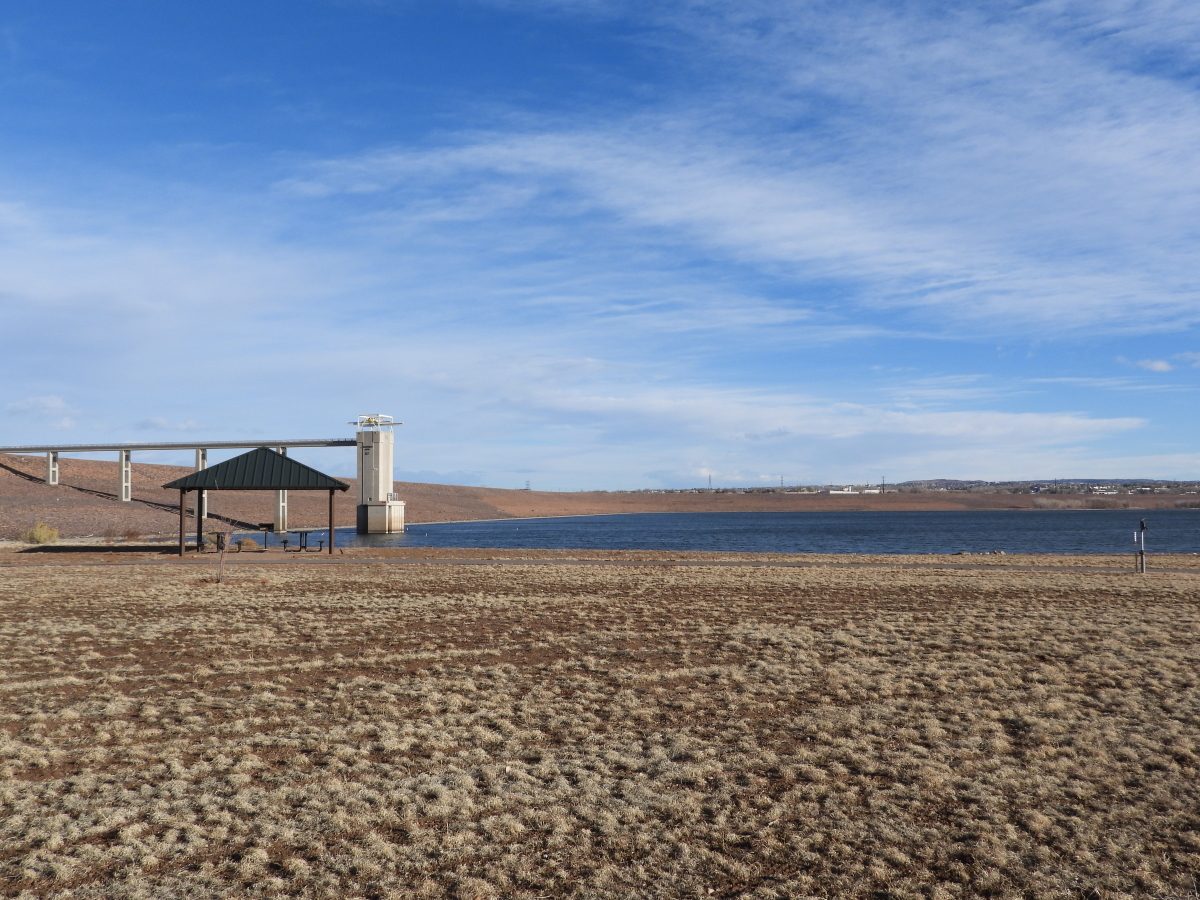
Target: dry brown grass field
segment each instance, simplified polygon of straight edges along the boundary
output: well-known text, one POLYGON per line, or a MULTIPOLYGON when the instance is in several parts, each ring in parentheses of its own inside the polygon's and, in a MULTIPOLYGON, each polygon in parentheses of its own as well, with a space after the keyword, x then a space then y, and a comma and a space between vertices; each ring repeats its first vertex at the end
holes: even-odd
POLYGON ((210 898, 214 897, 401 898, 1195 897, 1200 866, 1200 573, 1130 574, 978 568, 747 568, 638 566, 392 565, 238 565, 217 585, 203 566, 17 567, 0 570, 0 896, 34 898, 210 898))

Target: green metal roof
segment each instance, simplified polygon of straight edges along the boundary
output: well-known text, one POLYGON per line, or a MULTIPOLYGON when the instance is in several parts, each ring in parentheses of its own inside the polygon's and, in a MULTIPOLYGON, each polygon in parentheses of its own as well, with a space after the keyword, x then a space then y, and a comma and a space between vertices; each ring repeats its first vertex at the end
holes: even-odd
POLYGON ((167 489, 192 490, 348 490, 348 485, 268 448, 261 447, 244 454, 163 485, 167 489))

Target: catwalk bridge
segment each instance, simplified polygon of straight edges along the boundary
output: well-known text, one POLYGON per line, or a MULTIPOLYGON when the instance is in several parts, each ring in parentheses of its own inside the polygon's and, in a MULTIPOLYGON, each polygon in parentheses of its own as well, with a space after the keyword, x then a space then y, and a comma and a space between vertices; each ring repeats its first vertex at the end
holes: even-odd
MULTIPOLYGON (((288 448, 357 447, 359 495, 359 532, 403 531, 403 505, 392 492, 392 472, 393 424, 391 416, 377 414, 361 416, 353 424, 359 428, 354 438, 229 441, 149 442, 128 442, 93 444, 45 444, 0 447, 0 453, 29 455, 46 454, 45 482, 49 485, 59 485, 59 454, 117 452, 119 465, 118 501, 132 501, 132 454, 137 451, 194 450, 196 471, 208 468, 208 450, 271 448, 286 456, 288 448)), ((287 491, 276 491, 274 526, 277 532, 287 531, 287 491)), ((206 513, 206 491, 200 491, 198 512, 201 521, 206 513)))

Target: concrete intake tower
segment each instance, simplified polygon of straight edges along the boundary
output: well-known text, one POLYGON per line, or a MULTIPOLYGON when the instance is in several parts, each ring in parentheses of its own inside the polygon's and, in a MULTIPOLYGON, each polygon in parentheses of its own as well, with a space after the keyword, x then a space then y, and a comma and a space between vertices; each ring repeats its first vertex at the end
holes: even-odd
POLYGON ((361 534, 387 534, 404 532, 404 504, 393 491, 393 459, 394 439, 393 426, 400 423, 394 423, 391 415, 360 415, 356 421, 348 424, 357 425, 356 441, 357 447, 357 472, 359 493, 357 511, 357 531, 361 534))

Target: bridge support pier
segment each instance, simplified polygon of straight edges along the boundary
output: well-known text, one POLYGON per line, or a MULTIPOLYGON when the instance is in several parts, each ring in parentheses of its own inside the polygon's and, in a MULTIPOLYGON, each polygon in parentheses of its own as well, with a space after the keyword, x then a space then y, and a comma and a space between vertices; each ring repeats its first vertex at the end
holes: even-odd
POLYGON ((46 478, 45 480, 47 485, 59 485, 59 454, 55 451, 48 451, 46 455, 46 478))
POLYGON ((131 464, 131 457, 132 451, 128 450, 119 450, 120 475, 121 479, 120 488, 118 499, 123 502, 131 502, 132 477, 131 464))
MULTIPOLYGON (((286 533, 288 529, 287 498, 287 491, 281 490, 276 492, 276 497, 274 519, 274 532, 278 535, 286 533)), ((278 451, 283 456, 287 455, 287 447, 277 447, 278 451)))

